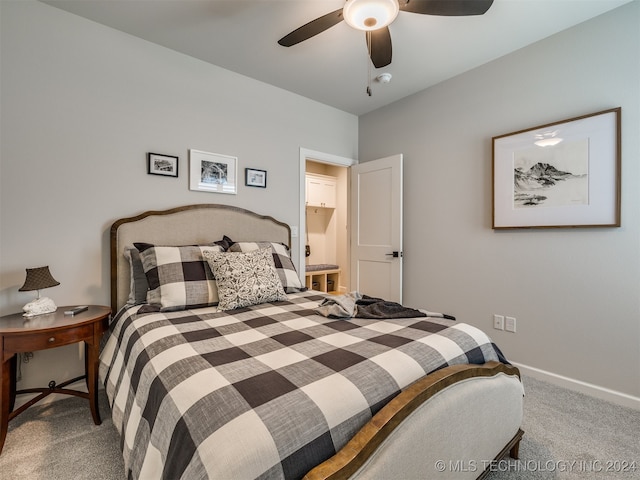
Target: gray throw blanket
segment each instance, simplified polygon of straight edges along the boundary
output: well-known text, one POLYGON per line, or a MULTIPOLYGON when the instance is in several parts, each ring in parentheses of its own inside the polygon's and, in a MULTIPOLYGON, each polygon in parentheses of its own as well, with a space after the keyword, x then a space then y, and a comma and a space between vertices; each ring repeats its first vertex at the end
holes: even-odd
POLYGON ((320 314, 329 318, 351 318, 355 316, 357 312, 356 305, 356 301, 362 298, 361 294, 355 291, 342 295, 333 295, 324 299, 318 308, 314 309, 320 314))
POLYGON ((356 302, 357 310, 356 317, 374 319, 397 318, 426 317, 427 314, 419 310, 407 307, 395 302, 387 301, 379 298, 364 296, 356 302))
POLYGON ((375 319, 425 317, 427 316, 445 318, 456 320, 453 316, 432 312, 426 312, 407 307, 395 302, 386 301, 382 299, 360 294, 354 291, 343 295, 336 295, 325 298, 316 311, 323 316, 330 318, 351 318, 353 317, 375 319))

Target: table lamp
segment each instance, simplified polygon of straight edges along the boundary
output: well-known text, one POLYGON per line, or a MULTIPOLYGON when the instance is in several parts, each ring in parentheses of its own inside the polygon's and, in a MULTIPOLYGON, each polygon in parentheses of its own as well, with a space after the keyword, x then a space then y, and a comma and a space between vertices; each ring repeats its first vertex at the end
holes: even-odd
POLYGON ((53 301, 47 297, 40 297, 40 290, 61 284, 53 278, 47 266, 35 268, 26 268, 26 277, 24 285, 18 291, 30 291, 37 290, 37 298, 31 302, 27 303, 23 308, 24 313, 23 316, 28 317, 49 313, 56 311, 57 307, 53 301))

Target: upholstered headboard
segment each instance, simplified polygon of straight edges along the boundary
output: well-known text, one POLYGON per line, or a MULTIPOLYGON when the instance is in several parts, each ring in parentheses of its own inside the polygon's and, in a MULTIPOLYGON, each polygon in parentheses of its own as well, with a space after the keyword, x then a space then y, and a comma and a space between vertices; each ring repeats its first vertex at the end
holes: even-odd
POLYGON ((290 247, 291 233, 288 225, 269 216, 263 216, 242 208, 216 204, 196 204, 160 211, 148 211, 132 217, 119 219, 112 224, 110 235, 111 277, 111 311, 116 312, 127 302, 130 288, 130 269, 128 260, 124 256, 124 248, 136 242, 142 242, 169 246, 205 244, 220 240, 226 235, 235 241, 267 241, 283 243, 290 247))

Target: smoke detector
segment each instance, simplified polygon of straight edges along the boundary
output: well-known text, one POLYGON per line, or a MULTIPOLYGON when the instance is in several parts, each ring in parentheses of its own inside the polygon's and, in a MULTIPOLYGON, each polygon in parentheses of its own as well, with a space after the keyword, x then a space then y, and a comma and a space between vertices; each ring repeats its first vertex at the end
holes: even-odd
POLYGON ((376 75, 376 80, 380 83, 381 83, 385 84, 390 82, 392 77, 393 76, 389 73, 382 73, 377 76, 376 75))

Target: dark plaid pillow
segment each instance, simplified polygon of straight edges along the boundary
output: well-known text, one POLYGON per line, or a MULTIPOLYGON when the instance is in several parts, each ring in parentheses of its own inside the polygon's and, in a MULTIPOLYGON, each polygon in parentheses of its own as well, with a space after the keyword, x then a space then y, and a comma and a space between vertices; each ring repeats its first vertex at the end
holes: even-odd
POLYGON ((125 258, 129 261, 130 269, 130 294, 126 305, 137 305, 147 303, 147 293, 149 289, 148 283, 140 257, 139 251, 133 246, 126 246, 124 252, 125 258))
POLYGON ((225 235, 223 235, 223 239, 218 241, 214 242, 215 245, 219 245, 220 246, 226 251, 230 248, 230 246, 234 243, 232 239, 225 235))
POLYGON ((227 251, 234 252, 248 252, 267 247, 271 247, 275 267, 283 287, 286 293, 293 293, 307 290, 302 284, 290 256, 288 247, 282 243, 270 242, 237 242, 231 244, 227 251))
POLYGON ((147 304, 159 306, 161 311, 169 311, 217 305, 218 301, 218 295, 217 286, 210 268, 203 255, 204 251, 223 252, 224 248, 219 245, 169 246, 160 246, 144 243, 133 243, 140 253, 140 257, 149 286, 147 294, 147 304))

